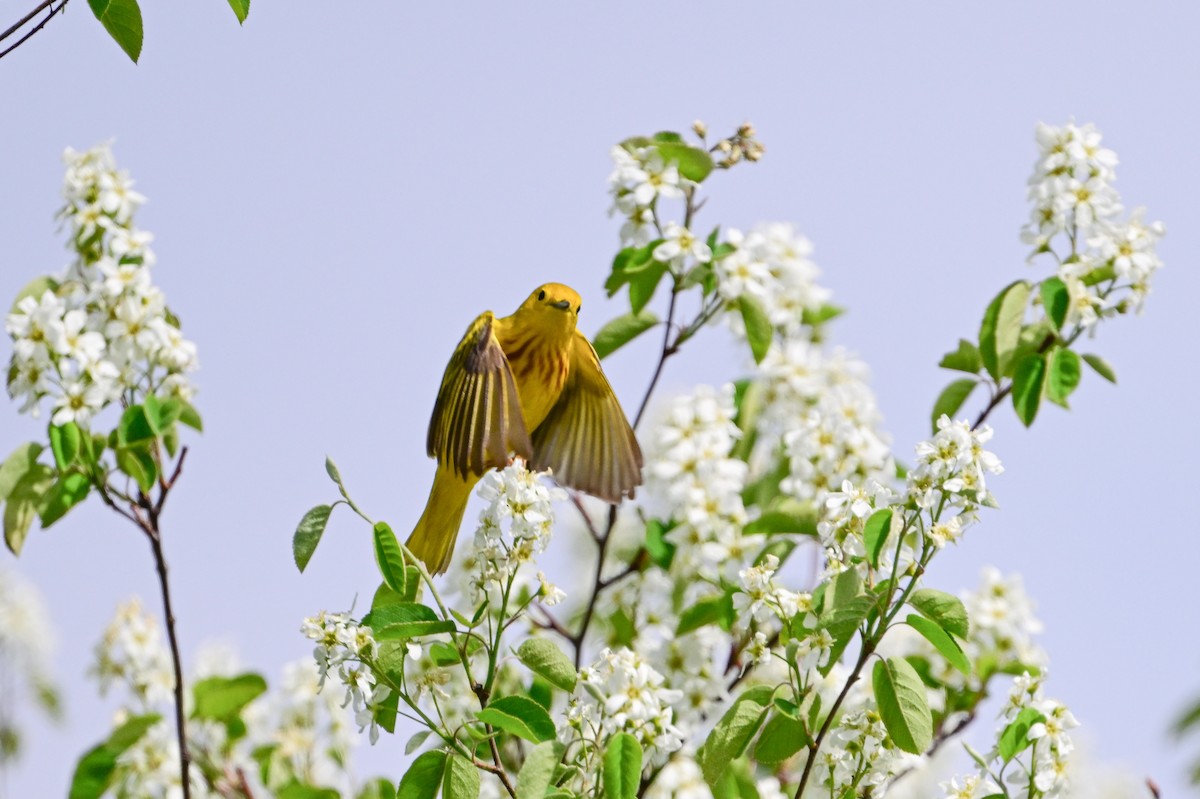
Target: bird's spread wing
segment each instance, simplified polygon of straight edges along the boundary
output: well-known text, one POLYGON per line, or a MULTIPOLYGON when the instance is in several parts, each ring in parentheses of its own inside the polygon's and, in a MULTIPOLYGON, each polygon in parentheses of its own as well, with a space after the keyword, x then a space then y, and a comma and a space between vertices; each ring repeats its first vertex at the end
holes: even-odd
POLYGON ((509 363, 493 331, 495 319, 491 312, 485 312, 474 321, 456 349, 446 369, 431 418, 427 441, 428 454, 456 471, 460 476, 481 475, 490 468, 506 466, 510 453, 529 459, 532 448, 509 363))
POLYGON ((641 484, 642 454, 635 435, 612 389, 602 371, 597 355, 585 336, 577 331, 572 342, 571 360, 567 381, 559 398, 547 417, 535 430, 533 436, 533 467, 539 470, 550 468, 559 483, 614 503, 620 502, 623 496, 633 496, 636 486, 641 484))

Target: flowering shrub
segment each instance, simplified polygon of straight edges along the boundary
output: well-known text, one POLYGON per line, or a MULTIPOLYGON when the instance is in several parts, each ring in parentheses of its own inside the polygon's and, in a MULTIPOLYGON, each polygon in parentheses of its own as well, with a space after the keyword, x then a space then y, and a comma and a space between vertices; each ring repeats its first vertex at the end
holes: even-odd
MULTIPOLYGON (((701 329, 719 320, 747 345, 754 364, 743 378, 663 402, 654 426, 644 429, 646 495, 634 506, 601 507, 580 495, 570 497, 595 554, 589 580, 579 580, 581 559, 564 591, 549 584, 534 562, 562 518, 552 474, 531 474, 519 460, 485 478, 478 492, 487 502, 473 540, 459 549, 446 584, 435 582, 383 522, 374 522, 352 502, 332 462, 326 465, 343 498, 308 512, 295 533, 295 562, 304 569, 336 504, 346 504, 372 525, 382 582, 361 621, 339 615, 338 651, 356 651, 373 676, 338 671, 365 728, 393 732, 400 716, 421 727, 405 749, 421 752, 398 785, 402 796, 645 796, 831 797, 884 796, 975 720, 986 696, 1009 692, 992 750, 971 753, 979 771, 943 783, 945 797, 1053 797, 1066 794, 1074 715, 1044 695, 1047 657, 1032 638, 1041 629, 1018 579, 986 570, 981 588, 960 598, 924 584, 932 558, 963 539, 996 506, 992 484, 1003 471, 986 420, 1009 398, 1020 421, 1032 425, 1044 398, 1066 408, 1086 366, 1110 381, 1114 372, 1098 355, 1077 353, 1073 345, 1107 319, 1142 307, 1159 262, 1154 249, 1164 229, 1138 212, 1124 217, 1113 182, 1116 159, 1091 126, 1038 127, 1038 156, 1030 183, 1032 219, 1023 232, 1036 265, 1052 259, 1050 274, 1010 284, 987 306, 976 340, 962 339, 940 364, 962 374, 936 398, 929 440, 918 443, 906 469, 890 447, 863 363, 829 344, 829 323, 841 313, 819 281, 810 243, 785 224, 703 232, 696 224, 701 188, 714 172, 761 159, 764 150, 750 125, 713 144, 697 122, 697 145, 672 132, 628 139, 613 150, 612 211, 623 219, 607 293, 628 292, 630 310, 601 328, 594 341, 601 358, 649 331, 661 330, 660 362, 632 420, 639 427, 664 364, 701 329), (981 385, 988 395, 973 420, 959 413, 981 385), (806 577, 797 576, 804 561, 818 564, 806 577)), ((322 635, 311 618, 304 625, 310 639, 322 635)))
POLYGON ((105 148, 68 156, 65 219, 74 260, 63 276, 38 280, 23 293, 5 323, 15 345, 8 386, 24 413, 50 406, 49 445, 23 445, 0 468, 6 542, 18 553, 35 518, 48 527, 93 491, 150 537, 161 577, 168 643, 137 603, 124 606, 98 649, 95 672, 103 689, 121 685, 127 698, 111 736, 81 759, 72 790, 77 796, 376 797, 730 797, 745 799, 881 796, 916 779, 931 757, 976 720, 986 697, 1008 694, 991 748, 970 754, 978 769, 942 783, 944 796, 1035 799, 1066 795, 1075 717, 1047 696, 1047 658, 1032 637, 1041 629, 1018 578, 986 570, 979 590, 959 597, 925 584, 931 561, 992 514, 1001 466, 987 421, 1008 399, 1022 423, 1032 425, 1045 399, 1066 408, 1087 367, 1108 381, 1115 375, 1102 357, 1076 352, 1076 343, 1111 318, 1142 309, 1155 271, 1162 226, 1123 212, 1113 184, 1116 158, 1091 126, 1039 127, 1025 239, 1042 274, 1010 283, 986 307, 977 337, 961 339, 940 365, 960 375, 934 401, 929 438, 894 453, 862 362, 828 342, 840 309, 821 285, 811 243, 786 224, 700 229, 701 190, 715 174, 761 160, 765 151, 751 125, 715 142, 698 122, 692 139, 666 131, 615 146, 609 187, 621 227, 606 293, 628 295, 629 308, 594 337, 601 359, 648 332, 662 336, 652 379, 630 417, 646 448, 644 496, 615 507, 565 490, 518 458, 484 476, 477 490, 485 506, 441 580, 353 499, 332 459, 325 466, 340 498, 307 511, 294 534, 294 560, 304 571, 335 508, 345 505, 369 526, 380 580, 365 611, 320 611, 300 623, 313 659, 289 668, 275 696, 259 675, 202 667, 187 689, 174 635, 159 518, 184 457, 176 425, 200 426, 189 379, 196 353, 149 277, 154 255, 132 218, 142 200, 105 148), (746 372, 722 386, 703 386, 648 409, 665 365, 704 328, 720 326, 747 346, 746 372), (346 754, 355 728, 380 746, 407 726, 410 763, 399 782, 354 780, 346 754), (574 554, 570 578, 553 583, 538 560, 568 526, 579 527, 586 551, 574 554), (987 395, 972 415, 962 412, 980 386, 987 395), (112 405, 121 413, 111 433, 100 430, 112 405), (171 703, 175 733, 161 713, 171 703))

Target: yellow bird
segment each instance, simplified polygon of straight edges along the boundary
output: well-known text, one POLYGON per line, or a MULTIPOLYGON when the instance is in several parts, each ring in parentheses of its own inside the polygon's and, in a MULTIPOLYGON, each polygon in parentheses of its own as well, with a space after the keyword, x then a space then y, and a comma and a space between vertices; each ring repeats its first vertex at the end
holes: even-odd
POLYGON ((635 436, 587 338, 576 329, 582 299, 573 289, 550 282, 535 289, 511 316, 498 318, 488 310, 475 319, 456 349, 446 369, 429 424, 427 452, 438 464, 425 510, 406 544, 434 573, 446 572, 471 490, 488 469, 505 466, 513 455, 522 457, 535 470, 551 469, 557 482, 616 504, 641 484, 642 455, 635 436))

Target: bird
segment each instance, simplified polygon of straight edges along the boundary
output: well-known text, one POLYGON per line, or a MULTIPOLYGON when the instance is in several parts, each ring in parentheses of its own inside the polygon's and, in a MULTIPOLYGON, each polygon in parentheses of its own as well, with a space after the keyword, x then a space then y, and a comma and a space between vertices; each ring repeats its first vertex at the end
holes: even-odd
POLYGON ((550 470, 557 483, 615 504, 632 495, 642 480, 643 457, 635 434, 601 367, 596 351, 577 325, 582 303, 578 293, 564 284, 547 283, 536 288, 511 316, 497 318, 491 310, 478 315, 456 348, 444 373, 427 430, 427 454, 438 462, 425 509, 407 541, 407 548, 435 574, 444 573, 450 564, 463 515, 473 487, 489 469, 506 467, 514 456, 522 458, 534 471, 550 470))

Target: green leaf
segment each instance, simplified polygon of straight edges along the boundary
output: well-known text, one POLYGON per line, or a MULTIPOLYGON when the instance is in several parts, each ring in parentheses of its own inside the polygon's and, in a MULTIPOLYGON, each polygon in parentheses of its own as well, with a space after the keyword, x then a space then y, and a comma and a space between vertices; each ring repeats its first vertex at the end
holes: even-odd
POLYGON ((916 754, 923 754, 932 743, 933 735, 932 718, 927 700, 926 689, 919 676, 910 664, 902 658, 893 658, 877 661, 874 668, 872 681, 877 704, 884 724, 893 742, 904 751, 916 754))
POLYGON ((89 0, 89 4, 96 17, 133 62, 137 63, 142 47, 143 35, 142 16, 136 0, 89 0))
POLYGON ((479 773, 471 762, 459 754, 452 752, 448 757, 443 782, 443 799, 477 799, 480 791, 480 778, 479 773))
POLYGON ((1095 372, 1111 383, 1116 384, 1117 380, 1115 372, 1111 366, 1100 356, 1093 354, 1086 354, 1081 357, 1095 372))
POLYGON ((417 732, 409 739, 405 746, 404 753, 408 755, 420 748, 432 733, 432 730, 426 729, 417 732))
POLYGON ((603 785, 605 799, 636 799, 641 777, 643 754, 640 744, 634 736, 626 732, 621 732, 611 737, 605 748, 603 763, 603 785))
POLYGON ((13 553, 19 555, 33 521, 37 516, 47 491, 54 483, 53 471, 46 465, 34 462, 30 467, 17 481, 8 494, 3 516, 4 535, 6 544, 13 553))
POLYGON ((374 611, 380 608, 413 601, 405 596, 394 591, 387 586, 386 583, 381 583, 378 587, 373 597, 370 610, 374 611))
POLYGON ((259 674, 247 673, 232 677, 209 677, 196 682, 192 688, 194 703, 192 714, 194 718, 223 721, 231 717, 239 715, 244 707, 267 690, 267 683, 259 674))
POLYGON ((554 723, 543 707, 527 697, 514 695, 501 698, 489 703, 487 707, 475 713, 477 719, 496 728, 536 743, 554 739, 556 732, 554 723))
POLYGON ((709 624, 718 624, 723 630, 729 630, 734 620, 734 611, 732 599, 732 595, 727 592, 722 593, 704 598, 682 612, 676 632, 677 635, 683 635, 709 624))
POLYGON ((966 676, 971 676, 971 663, 958 643, 944 630, 937 624, 921 616, 908 614, 906 622, 916 630, 946 658, 948 662, 966 676))
POLYGON ((524 640, 516 652, 521 662, 534 673, 543 677, 553 685, 569 693, 575 690, 578 674, 571 661, 553 641, 545 638, 531 638, 524 640))
POLYGON ((773 337, 774 329, 765 309, 760 301, 748 294, 743 294, 738 300, 739 307, 745 326, 747 338, 756 363, 761 363, 768 351, 773 337))
POLYGON ((33 467, 44 448, 41 444, 30 442, 17 447, 0 466, 0 501, 6 500, 19 482, 33 467))
MULTIPOLYGON (((853 598, 847 602, 838 604, 822 613, 818 621, 819 627, 827 629, 836 641, 841 645, 838 650, 842 649, 875 606, 875 601, 871 596, 863 594, 853 598)), ((830 662, 836 660, 831 655, 830 662)))
POLYGON ((1028 732, 1032 726, 1045 721, 1045 716, 1033 708, 1026 707, 1019 712, 1017 716, 1002 732, 998 742, 998 751, 1003 761, 1007 763, 1030 746, 1032 742, 1028 739, 1028 732))
POLYGON ((240 24, 244 24, 249 12, 250 0, 228 0, 229 4, 240 24))
POLYGON ((396 537, 389 525, 384 522, 377 522, 374 527, 374 549, 376 561, 381 575, 385 583, 395 591, 401 594, 407 593, 406 582, 407 578, 404 554, 396 537))
POLYGON ((666 164, 675 163, 680 174, 687 179, 698 183, 703 181, 712 171, 714 166, 711 156, 705 151, 685 144, 674 142, 659 141, 654 144, 666 164))
POLYGON ((377 641, 393 641, 445 632, 451 632, 456 629, 454 621, 440 619, 434 610, 424 605, 416 603, 400 603, 373 610, 362 619, 363 625, 372 627, 377 641))
POLYGON ((31 297, 40 302, 42 296, 48 291, 56 293, 60 285, 57 280, 49 276, 42 276, 34 279, 24 286, 17 294, 10 309, 13 313, 17 312, 20 302, 27 297, 31 297))
POLYGON ((156 434, 147 417, 145 409, 142 405, 130 405, 123 413, 117 428, 119 445, 125 446, 155 438, 156 434))
POLYGON ((665 570, 669 569, 676 549, 675 545, 664 538, 670 527, 665 523, 656 519, 649 519, 646 523, 646 536, 644 544, 646 551, 653 562, 665 570))
POLYGON ((852 568, 848 568, 832 578, 832 593, 827 591, 826 595, 827 599, 826 609, 831 610, 849 603, 862 593, 862 582, 857 570, 852 568))
POLYGON ((548 740, 534 747, 526 757, 516 780, 516 799, 543 799, 550 785, 555 771, 566 748, 556 740, 548 740))
POLYGON ((801 311, 801 320, 803 324, 812 327, 819 326, 844 314, 846 309, 830 304, 824 304, 814 309, 806 308, 801 311))
POLYGON ((645 268, 629 275, 629 290, 631 310, 634 315, 640 314, 652 298, 663 276, 667 273, 668 264, 655 260, 648 263, 645 268))
POLYGON ((158 477, 156 462, 145 447, 117 447, 116 452, 117 465, 120 471, 135 480, 142 492, 150 492, 158 477))
POLYGON ((997 295, 986 310, 981 326, 979 340, 980 355, 984 366, 994 379, 999 379, 1004 373, 1008 360, 1018 343, 1025 311, 1031 291, 1030 285, 1024 280, 1011 283, 997 295))
POLYGON ((718 783, 733 760, 740 757, 763 722, 774 690, 767 686, 758 686, 741 693, 710 732, 701 750, 697 754, 697 759, 707 783, 712 787, 718 783))
POLYGON ((398 715, 399 701, 399 694, 392 690, 382 701, 374 707, 372 715, 375 722, 383 729, 389 733, 394 733, 398 715))
POLYGON ((69 799, 98 799, 108 790, 115 769, 118 757, 140 740, 147 730, 162 718, 156 714, 131 717, 113 732, 107 740, 85 753, 76 766, 69 791, 69 799))
POLYGON ((180 412, 178 420, 179 422, 192 428, 199 432, 203 432, 203 425, 201 417, 196 408, 189 403, 180 400, 180 412))
POLYGON ((760 763, 771 764, 783 762, 791 757, 810 742, 804 725, 799 719, 780 712, 774 712, 763 728, 754 752, 754 760, 760 763))
POLYGON ((597 355, 601 360, 641 334, 654 327, 659 321, 658 316, 652 312, 644 310, 638 313, 627 313, 608 322, 596 333, 592 343, 597 355))
POLYGON ((64 516, 72 508, 83 500, 89 492, 91 487, 89 479, 83 474, 76 472, 72 472, 62 475, 48 490, 39 511, 42 529, 48 528, 64 516))
POLYGON ((339 470, 335 464, 328 455, 325 462, 325 468, 329 476, 341 490, 343 485, 339 470))
POLYGON ((1080 357, 1070 349, 1058 348, 1050 356, 1049 369, 1046 381, 1046 395, 1049 400, 1065 408, 1068 407, 1067 399, 1078 386, 1082 375, 1082 366, 1080 357))
POLYGON ((818 535, 817 526, 818 512, 811 504, 802 503, 789 498, 771 503, 770 508, 745 526, 744 535, 768 534, 796 534, 812 536, 818 535))
POLYGON ((868 559, 872 567, 877 568, 882 550, 886 543, 891 527, 893 515, 893 510, 884 508, 876 511, 866 520, 863 533, 868 559))
POLYGON ((977 380, 965 378, 951 382, 939 395, 932 410, 931 418, 933 432, 937 431, 938 420, 945 414, 952 420, 978 384, 977 380))
POLYGON ((307 511, 297 527, 293 537, 293 555, 295 564, 300 572, 304 571, 316 549, 324 533, 332 511, 332 505, 319 505, 307 511))
POLYGON ((1040 294, 1047 317, 1052 321, 1056 329, 1061 330, 1066 318, 1070 303, 1069 292, 1065 283, 1059 277, 1051 277, 1041 282, 1040 294))
POLYGON ((1032 354, 1026 356, 1017 364, 1012 386, 1013 404, 1018 417, 1026 427, 1030 426, 1036 417, 1045 385, 1047 369, 1046 357, 1042 354, 1032 354))
POLYGON ((432 750, 422 754, 416 758, 402 778, 397 789, 396 799, 433 799, 437 796, 446 768, 447 753, 442 750, 432 750))
POLYGON ((946 354, 939 363, 939 367, 973 374, 977 374, 982 369, 983 364, 979 349, 972 343, 964 339, 959 339, 958 350, 946 354))
POLYGON ((49 439, 56 464, 59 470, 64 470, 74 463, 79 455, 82 441, 81 428, 73 421, 65 425, 59 426, 51 424, 49 428, 49 439))
POLYGON ((952 595, 935 589, 925 588, 915 591, 908 599, 908 603, 924 616, 934 622, 944 630, 962 640, 967 640, 969 636, 969 621, 967 612, 961 600, 952 595))
POLYGON ((276 799, 341 799, 341 794, 336 790, 309 785, 296 782, 292 782, 279 789, 276 793, 276 799))

